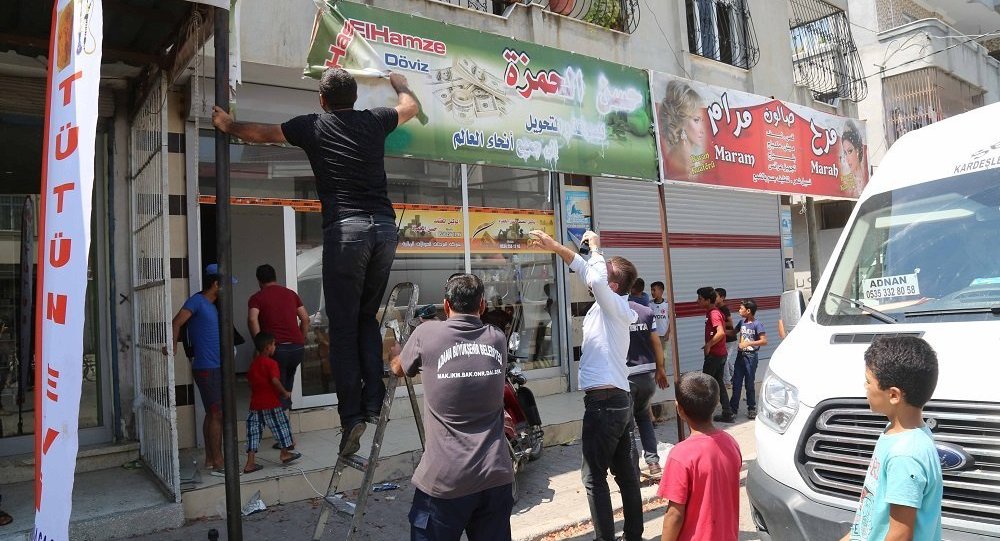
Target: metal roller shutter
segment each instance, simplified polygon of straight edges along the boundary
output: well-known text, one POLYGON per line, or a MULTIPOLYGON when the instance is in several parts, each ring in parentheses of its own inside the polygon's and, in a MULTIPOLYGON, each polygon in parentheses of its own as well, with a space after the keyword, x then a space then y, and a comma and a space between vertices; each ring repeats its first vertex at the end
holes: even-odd
MULTIPOLYGON (((0 112, 38 116, 45 115, 46 79, 12 76, 0 76, 0 112)), ((103 89, 99 94, 98 113, 100 117, 109 117, 113 115, 114 109, 113 93, 107 89, 103 89)))
MULTIPOLYGON (((773 195, 682 185, 667 185, 665 190, 672 249, 672 259, 680 357, 682 371, 700 370, 703 362, 701 347, 704 342, 704 316, 694 307, 697 288, 706 285, 726 288, 732 301, 752 296, 764 305, 757 315, 768 331, 771 344, 762 350, 762 359, 769 358, 777 342, 777 310, 770 308, 782 291, 782 262, 778 223, 778 197, 773 195)), ((595 178, 593 182, 593 205, 596 226, 602 237, 607 254, 624 256, 634 263, 647 284, 664 278, 662 247, 660 243, 660 221, 656 185, 648 182, 595 178)))

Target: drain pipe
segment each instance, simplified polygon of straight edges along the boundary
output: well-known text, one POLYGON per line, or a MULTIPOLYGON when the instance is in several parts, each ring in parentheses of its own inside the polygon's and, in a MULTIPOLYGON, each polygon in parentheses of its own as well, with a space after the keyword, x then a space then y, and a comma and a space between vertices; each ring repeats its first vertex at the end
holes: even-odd
POLYGON ((109 296, 110 354, 112 378, 113 433, 115 442, 121 442, 123 438, 122 425, 122 415, 120 385, 120 371, 118 353, 117 304, 116 282, 114 275, 115 246, 114 242, 115 234, 114 200, 115 196, 115 155, 114 151, 117 133, 114 122, 110 122, 107 150, 108 169, 107 214, 108 261, 106 263, 112 271, 109 281, 109 296))

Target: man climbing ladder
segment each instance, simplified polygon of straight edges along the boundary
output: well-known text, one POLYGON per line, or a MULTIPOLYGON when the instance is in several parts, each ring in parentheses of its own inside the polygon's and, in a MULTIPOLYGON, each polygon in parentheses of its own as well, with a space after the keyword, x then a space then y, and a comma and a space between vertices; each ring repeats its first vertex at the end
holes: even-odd
POLYGON ((316 181, 322 208, 324 240, 323 259, 323 282, 326 308, 330 326, 330 362, 338 397, 338 407, 343 433, 339 448, 341 457, 357 453, 366 422, 377 423, 385 392, 379 327, 376 314, 386 287, 398 239, 394 210, 388 197, 384 160, 386 136, 418 113, 419 106, 403 75, 393 73, 388 77, 399 98, 397 107, 357 111, 353 107, 357 98, 357 83, 346 70, 330 68, 320 79, 320 104, 324 113, 298 116, 280 125, 237 122, 219 106, 213 108, 213 123, 219 130, 251 143, 288 143, 302 148, 308 156, 316 181))

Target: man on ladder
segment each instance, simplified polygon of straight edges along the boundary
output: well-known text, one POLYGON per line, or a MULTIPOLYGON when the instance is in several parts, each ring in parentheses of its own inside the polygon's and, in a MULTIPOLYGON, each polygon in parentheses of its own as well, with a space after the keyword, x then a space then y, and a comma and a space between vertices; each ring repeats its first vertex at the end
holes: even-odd
POLYGON ((338 407, 343 433, 339 448, 340 456, 350 456, 358 451, 366 422, 377 423, 385 391, 377 311, 385 291, 398 239, 394 210, 388 197, 384 158, 385 137, 418 113, 419 105, 403 76, 394 72, 388 78, 400 99, 395 109, 382 107, 360 111, 353 109, 358 94, 356 81, 346 70, 333 68, 325 71, 320 81, 320 104, 324 113, 298 116, 280 125, 237 122, 217 105, 213 110, 213 124, 221 131, 251 143, 288 143, 301 148, 306 152, 313 170, 322 207, 324 239, 323 260, 323 282, 330 340, 330 362, 338 397, 338 407))
POLYGON ((503 400, 507 356, 505 335, 494 326, 483 323, 480 317, 486 308, 483 283, 476 275, 462 274, 447 281, 444 309, 447 321, 426 321, 415 329, 401 350, 394 348, 391 369, 394 375, 411 377, 422 371, 425 405, 423 419, 426 447, 412 480, 416 488, 410 513, 411 539, 415 541, 459 541, 464 530, 470 541, 507 541, 511 539, 510 517, 513 504, 513 466, 504 433, 503 400))

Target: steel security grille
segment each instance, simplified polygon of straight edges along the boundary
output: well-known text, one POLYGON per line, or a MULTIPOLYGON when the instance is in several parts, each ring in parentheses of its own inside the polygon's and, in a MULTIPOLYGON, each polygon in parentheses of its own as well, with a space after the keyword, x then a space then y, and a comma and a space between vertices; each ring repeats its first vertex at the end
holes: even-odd
MULTIPOLYGON (((941 516, 1000 526, 1000 495, 996 488, 1000 478, 1000 408, 996 404, 931 400, 924 408, 922 416, 932 425, 935 442, 961 446, 973 459, 971 465, 960 470, 943 472, 944 493, 941 516)), ((845 498, 854 502, 858 500, 876 441, 887 425, 885 416, 872 413, 865 399, 839 399, 821 402, 808 424, 799 446, 797 465, 802 476, 813 489, 822 493, 845 498)))
MULTIPOLYGON (((542 3, 545 10, 564 15, 614 30, 632 34, 638 26, 640 15, 639 0, 550 0, 542 3)), ((533 0, 434 0, 446 3, 497 15, 503 15, 508 7, 519 3, 527 5, 531 4, 533 0)))
POLYGON ((169 283, 169 250, 168 203, 166 86, 162 79, 154 87, 132 124, 130 135, 130 221, 132 260, 132 300, 136 399, 135 407, 142 459, 175 500, 180 502, 180 485, 173 353, 170 347, 166 356, 162 352, 162 347, 172 341, 171 318, 172 312, 169 283))
POLYGON ((858 102, 867 97, 868 89, 861 62, 846 13, 842 10, 821 0, 790 0, 791 16, 789 21, 793 52, 793 72, 796 84, 807 86, 811 89, 816 99, 828 103, 837 98, 858 102))
POLYGON ((686 0, 686 8, 689 52, 745 69, 753 68, 761 57, 749 8, 743 0, 686 0))
POLYGON ((885 78, 882 82, 886 141, 889 146, 905 133, 949 117, 972 110, 984 104, 984 92, 973 86, 936 68, 925 68, 885 78))

